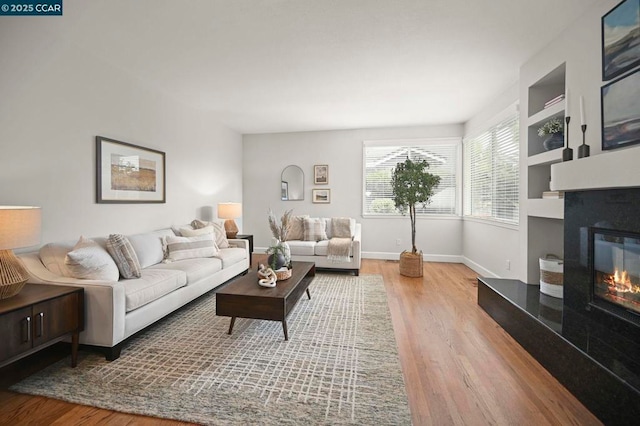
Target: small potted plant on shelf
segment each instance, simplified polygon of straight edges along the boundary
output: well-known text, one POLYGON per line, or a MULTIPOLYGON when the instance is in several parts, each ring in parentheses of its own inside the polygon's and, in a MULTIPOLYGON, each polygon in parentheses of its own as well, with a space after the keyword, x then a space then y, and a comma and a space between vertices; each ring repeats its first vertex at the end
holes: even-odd
POLYGON ((411 277, 423 277, 423 261, 422 252, 417 250, 416 245, 416 204, 425 205, 429 203, 436 187, 440 184, 440 177, 427 172, 429 166, 426 160, 413 161, 408 158, 402 163, 398 163, 393 172, 391 181, 395 207, 404 215, 408 210, 411 221, 412 252, 403 251, 400 256, 400 274, 411 277))
POLYGON ((538 134, 541 138, 547 136, 543 142, 543 147, 547 151, 563 147, 564 145, 564 137, 563 133, 564 127, 562 120, 560 118, 554 117, 548 121, 543 124, 538 130, 538 134))

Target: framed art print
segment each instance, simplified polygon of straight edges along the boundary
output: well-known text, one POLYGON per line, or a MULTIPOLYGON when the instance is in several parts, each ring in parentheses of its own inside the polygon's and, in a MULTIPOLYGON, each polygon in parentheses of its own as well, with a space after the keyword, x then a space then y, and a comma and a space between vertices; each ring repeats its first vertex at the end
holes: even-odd
POLYGON ((624 0, 602 18, 602 70, 603 80, 607 81, 618 76, 640 64, 640 0, 624 0))
POLYGON ((609 150, 640 143, 640 101, 640 69, 632 73, 610 83, 601 88, 602 134, 602 150, 609 150))
POLYGON ((315 165, 314 168, 314 184, 319 185, 328 184, 328 165, 315 165))
POLYGON ((96 197, 97 203, 166 203, 165 153, 163 152, 103 137, 97 135, 96 140, 96 197))
POLYGON ((312 192, 312 202, 315 203, 330 203, 330 189, 313 189, 312 192))

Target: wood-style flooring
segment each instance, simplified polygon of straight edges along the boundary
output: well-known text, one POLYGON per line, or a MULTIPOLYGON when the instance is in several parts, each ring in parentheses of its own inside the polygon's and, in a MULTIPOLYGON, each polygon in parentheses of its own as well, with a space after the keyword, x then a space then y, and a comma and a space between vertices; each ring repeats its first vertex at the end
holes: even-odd
MULTIPOLYGON (((464 265, 445 263, 425 263, 424 278, 407 278, 399 275, 397 262, 364 259, 361 274, 381 274, 384 280, 414 425, 597 425, 602 424, 478 306, 476 274, 464 265)), ((186 423, 126 414, 68 403, 46 398, 18 394, 0 389, 0 425, 60 425, 83 424, 136 425, 178 425, 186 423)), ((259 256, 254 255, 254 261, 265 261, 259 256)))

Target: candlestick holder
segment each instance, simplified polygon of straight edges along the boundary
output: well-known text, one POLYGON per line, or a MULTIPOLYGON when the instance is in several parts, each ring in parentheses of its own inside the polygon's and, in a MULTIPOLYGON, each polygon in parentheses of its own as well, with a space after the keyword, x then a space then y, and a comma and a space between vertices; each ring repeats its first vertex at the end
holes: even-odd
POLYGON ((570 116, 566 116, 565 119, 566 124, 565 128, 566 136, 566 148, 563 149, 562 154, 562 158, 563 162, 566 161, 571 161, 573 158, 573 151, 569 146, 569 130, 570 116))
POLYGON ((590 147, 585 142, 585 135, 587 127, 587 126, 588 125, 585 124, 581 125, 582 135, 582 145, 579 146, 578 151, 578 158, 582 158, 589 157, 590 155, 590 147))

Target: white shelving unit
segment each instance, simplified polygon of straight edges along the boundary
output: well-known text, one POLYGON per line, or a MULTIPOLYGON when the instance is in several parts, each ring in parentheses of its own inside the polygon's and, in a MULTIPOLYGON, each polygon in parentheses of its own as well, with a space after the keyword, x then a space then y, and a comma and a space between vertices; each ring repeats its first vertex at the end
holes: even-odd
POLYGON ((564 199, 542 199, 542 193, 551 190, 551 171, 552 165, 562 162, 562 148, 546 151, 543 145, 543 138, 538 136, 538 128, 552 118, 558 118, 564 122, 565 104, 564 100, 544 109, 544 104, 557 96, 565 93, 566 83, 565 84, 566 68, 564 63, 524 88, 527 98, 523 104, 525 109, 523 113, 526 126, 521 143, 521 149, 526 155, 526 175, 523 180, 522 190, 527 194, 526 203, 526 231, 524 235, 526 242, 526 283, 539 284, 539 258, 549 254, 563 256, 563 233, 564 199))

